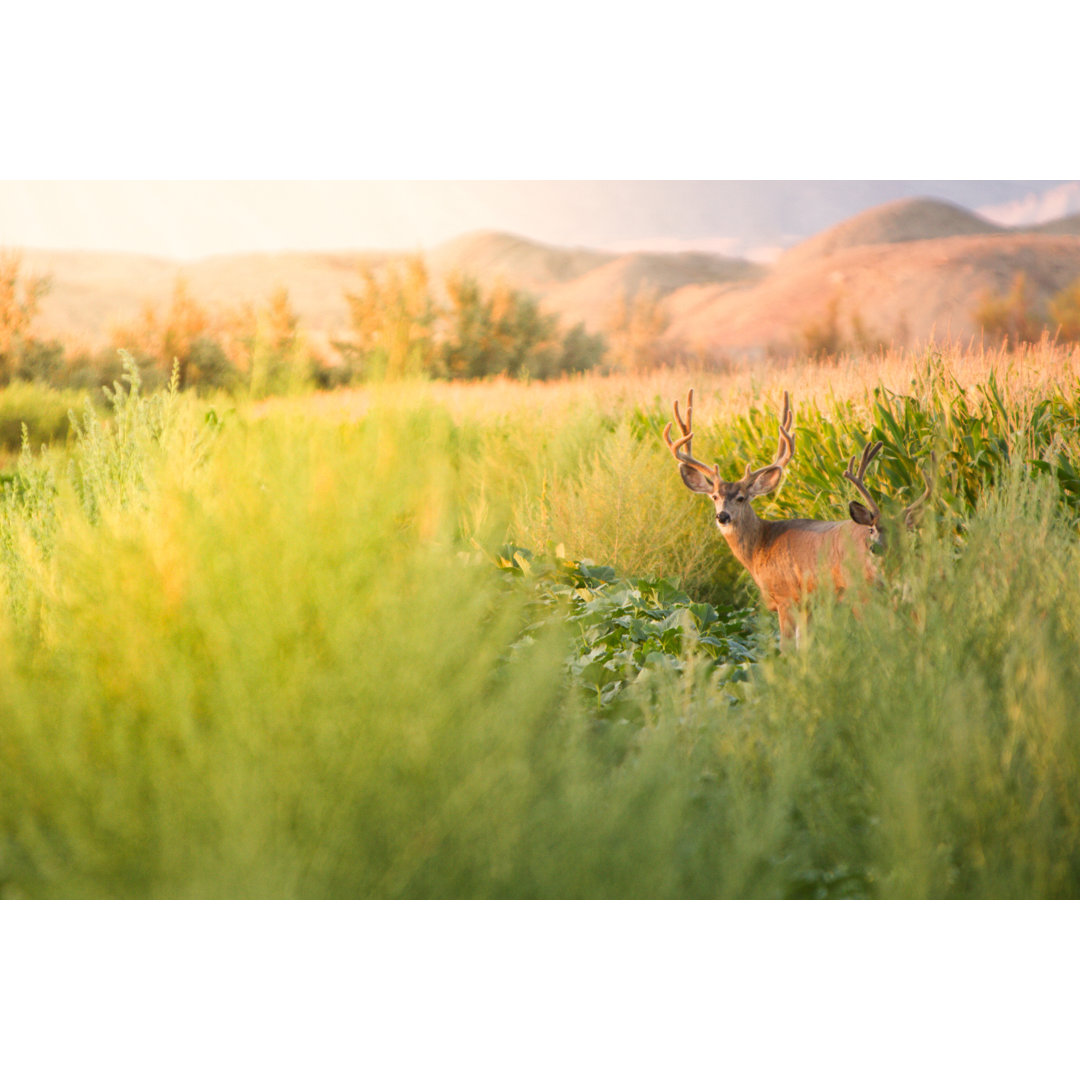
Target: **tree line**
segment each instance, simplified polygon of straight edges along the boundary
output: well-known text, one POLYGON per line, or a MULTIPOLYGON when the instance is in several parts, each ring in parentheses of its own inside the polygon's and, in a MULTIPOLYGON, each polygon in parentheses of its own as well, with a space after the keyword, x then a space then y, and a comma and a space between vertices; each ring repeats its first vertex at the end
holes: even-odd
POLYGON ((590 333, 580 321, 567 329, 530 294, 499 281, 489 287, 463 271, 451 273, 437 291, 421 257, 390 264, 379 272, 361 266, 358 287, 344 294, 348 310, 347 331, 327 346, 316 343, 306 331, 284 287, 263 301, 213 309, 195 297, 185 279, 179 275, 165 304, 145 303, 138 317, 111 327, 107 344, 91 349, 38 335, 34 327, 52 283, 45 277, 24 272, 19 254, 0 253, 0 386, 16 381, 47 383, 57 387, 97 388, 120 377, 120 349, 134 356, 148 390, 166 383, 176 365, 182 386, 254 397, 394 378, 475 379, 501 375, 521 379, 544 379, 596 369, 644 369, 677 358, 661 338, 669 323, 656 294, 644 292, 623 299, 610 314, 602 332, 590 333))

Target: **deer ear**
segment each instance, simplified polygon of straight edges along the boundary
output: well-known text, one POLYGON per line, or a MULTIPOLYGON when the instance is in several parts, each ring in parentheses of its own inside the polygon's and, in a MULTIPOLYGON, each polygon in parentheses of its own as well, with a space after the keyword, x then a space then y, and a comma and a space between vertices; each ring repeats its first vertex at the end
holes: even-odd
POLYGON ((764 469, 757 475, 747 490, 747 497, 752 498, 770 493, 778 486, 783 474, 783 467, 774 465, 764 469))
POLYGON ((854 500, 849 503, 849 512, 852 520, 856 523, 864 526, 871 527, 876 524, 875 517, 865 505, 858 501, 854 500))
POLYGON ((679 471, 684 483, 691 491, 702 494, 711 495, 714 490, 713 483, 700 471, 684 464, 680 464, 679 471))

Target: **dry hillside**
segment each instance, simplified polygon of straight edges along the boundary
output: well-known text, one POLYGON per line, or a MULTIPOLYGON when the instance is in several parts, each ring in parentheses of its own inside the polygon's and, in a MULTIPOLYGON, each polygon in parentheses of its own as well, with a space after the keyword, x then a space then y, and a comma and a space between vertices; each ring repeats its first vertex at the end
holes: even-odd
MULTIPOLYGON (((53 286, 42 305, 39 326, 41 332, 103 344, 113 324, 136 318, 145 304, 166 305, 178 276, 183 276, 195 298, 209 307, 228 307, 265 300, 278 287, 285 287, 307 331, 323 339, 341 334, 347 327, 348 309, 344 294, 361 286, 360 267, 376 268, 405 257, 402 253, 293 253, 222 256, 184 263, 132 255, 34 251, 23 252, 26 270, 51 275, 53 286)), ((467 234, 422 254, 437 288, 449 273, 462 270, 489 287, 499 281, 532 293, 569 325, 583 320, 591 330, 601 329, 620 298, 646 289, 662 297, 690 283, 757 279, 764 269, 747 261, 697 253, 624 255, 583 249, 562 249, 496 231, 467 234)))
POLYGON ((469 233, 434 248, 426 255, 426 262, 433 275, 439 279, 456 270, 466 271, 488 286, 499 280, 541 296, 552 287, 581 277, 612 259, 612 254, 582 249, 568 249, 549 246, 507 233, 481 231, 469 233))
POLYGON ((849 248, 873 245, 903 243, 955 236, 1000 233, 1002 229, 962 208, 940 200, 921 198, 909 198, 888 203, 868 210, 816 235, 790 249, 781 256, 780 263, 784 267, 820 259, 849 248))
POLYGON ((851 339, 855 317, 870 337, 892 345, 916 344, 930 339, 969 338, 979 333, 972 315, 985 292, 1006 293, 1018 272, 1026 275, 1031 302, 1040 308, 1056 292, 1080 277, 1080 215, 1021 229, 1003 229, 961 208, 933 199, 905 199, 866 211, 788 250, 759 281, 738 285, 702 284, 678 290, 666 299, 671 321, 669 337, 703 350, 752 354, 776 347, 784 350, 798 344, 806 327, 821 320, 833 304, 837 307, 841 332, 851 339))
POLYGON ((111 325, 136 319, 145 304, 160 308, 167 304, 178 277, 184 277, 196 299, 209 306, 225 308, 266 300, 277 287, 286 286, 305 327, 319 334, 338 330, 345 325, 348 313, 343 291, 356 286, 360 264, 379 265, 389 257, 370 253, 291 253, 213 257, 189 263, 125 254, 33 250, 22 253, 24 270, 50 275, 53 285, 41 304, 38 332, 99 344, 106 342, 111 325))
MULTIPOLYGON (((842 324, 857 314, 871 335, 897 345, 925 340, 932 334, 965 337, 975 333, 971 314, 984 290, 1006 291, 1017 271, 1026 273, 1034 300, 1040 302, 1080 276, 1080 214, 1021 231, 1000 228, 961 208, 930 199, 906 199, 866 211, 790 249, 772 267, 701 253, 617 253, 555 247, 500 232, 472 232, 423 253, 437 288, 451 270, 465 271, 489 286, 499 281, 533 293, 568 326, 582 320, 590 330, 602 330, 621 299, 645 291, 663 298, 671 319, 669 339, 697 349, 752 354, 796 341, 804 327, 838 302, 842 324)), ((346 292, 359 288, 361 266, 376 268, 405 256, 399 252, 282 253, 219 257, 184 263, 133 255, 24 251, 25 268, 52 276, 53 288, 43 303, 37 331, 97 345, 107 341, 110 324, 135 318, 145 303, 164 306, 180 274, 198 300, 214 309, 264 300, 278 287, 285 287, 305 329, 318 340, 339 335, 347 328, 346 292)))
POLYGON ((1052 234, 1080 235, 1080 214, 1075 214, 1038 225, 1029 227, 1027 231, 1052 234))
POLYGON ((583 322, 589 331, 603 330, 614 305, 621 296, 631 298, 644 292, 665 298, 677 290, 696 284, 718 284, 761 280, 767 269, 748 261, 704 254, 649 254, 635 253, 610 260, 578 278, 548 290, 544 298, 546 305, 569 323, 583 322))
POLYGON ((819 258, 777 267, 760 282, 745 288, 721 290, 714 286, 679 290, 668 301, 673 320, 669 334, 700 346, 739 351, 792 343, 808 323, 821 317, 835 297, 839 304, 841 325, 847 330, 852 316, 857 314, 870 334, 888 343, 903 345, 926 341, 931 337, 965 338, 978 333, 971 315, 983 291, 1007 292, 1017 271, 1026 273, 1032 298, 1040 303, 1080 276, 1080 237, 1027 234, 978 235, 847 248, 819 258))

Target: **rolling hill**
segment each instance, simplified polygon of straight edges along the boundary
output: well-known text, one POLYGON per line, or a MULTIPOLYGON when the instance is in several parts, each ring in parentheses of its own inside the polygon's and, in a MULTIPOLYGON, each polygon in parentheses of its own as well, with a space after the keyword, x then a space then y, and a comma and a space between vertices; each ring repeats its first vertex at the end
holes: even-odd
POLYGON ((752 287, 722 290, 712 286, 680 290, 667 299, 673 323, 668 335, 707 350, 757 353, 771 346, 783 348, 794 342, 807 324, 820 319, 834 300, 838 304, 841 327, 849 333, 853 315, 859 318, 869 335, 890 344, 912 345, 932 339, 967 338, 978 333, 972 314, 984 291, 1007 292, 1016 272, 1026 273, 1032 300, 1042 302, 1080 276, 1080 237, 1027 234, 953 236, 937 239, 853 247, 777 269, 752 287))
MULTIPOLYGON (((189 262, 177 262, 134 255, 33 250, 22 253, 26 271, 50 275, 52 286, 41 307, 38 331, 100 346, 107 340, 111 326, 136 318, 146 303, 159 308, 167 303, 178 276, 184 278, 194 298, 209 306, 225 308, 266 299, 276 288, 285 286, 306 330, 323 339, 341 334, 347 328, 348 310, 345 293, 361 287, 360 267, 380 268, 408 256, 399 252, 288 253, 220 256, 189 262)), ((706 254, 626 254, 554 247, 507 234, 478 231, 422 253, 437 289, 448 273, 458 270, 474 276, 488 287, 499 281, 533 294, 569 324, 583 320, 591 330, 600 330, 620 297, 646 288, 661 297, 692 283, 757 280, 765 269, 749 261, 706 254)))
POLYGON ((1042 233, 1070 235, 1080 235, 1080 214, 1073 214, 1066 217, 1061 218, 1038 225, 1028 227, 1027 231, 1042 233))
POLYGON ((871 245, 904 243, 955 236, 999 233, 1003 230, 969 211, 944 201, 922 198, 911 198, 894 201, 860 213, 790 249, 781 256, 780 262, 788 266, 826 257, 844 249, 871 245))
MULTIPOLYGON (((702 253, 622 253, 552 246, 503 232, 473 232, 422 253, 437 287, 452 270, 472 274, 488 287, 498 280, 532 293, 567 325, 581 321, 592 331, 603 329, 619 301, 644 290, 663 299, 672 321, 667 336, 674 342, 713 352, 756 355, 773 346, 791 345, 808 322, 820 318, 831 302, 838 305, 842 322, 857 315, 873 337, 898 344, 976 333, 971 314, 984 290, 1005 291, 1018 271, 1026 273, 1034 299, 1042 301, 1080 276, 1080 215, 1021 230, 1002 228, 952 204, 930 199, 904 199, 859 214, 786 251, 772 266, 702 253)), ((132 255, 32 250, 23 252, 23 268, 52 276, 52 289, 43 302, 35 332, 95 346, 107 343, 111 325, 136 318, 144 305, 165 306, 178 276, 183 276, 195 298, 213 309, 266 300, 277 287, 285 287, 304 327, 317 342, 338 336, 347 329, 346 293, 360 287, 360 267, 380 268, 407 255, 401 252, 284 253, 225 256, 182 262, 132 255)))
POLYGON ((479 231, 466 234, 432 249, 426 256, 426 262, 435 277, 440 278, 454 270, 464 270, 476 277, 481 283, 488 286, 501 279, 514 287, 542 295, 551 287, 577 279, 610 261, 612 255, 585 249, 572 249, 549 246, 508 233, 479 231))
POLYGON ((737 282, 749 283, 765 277, 766 268, 748 261, 704 254, 658 254, 636 253, 609 260, 587 274, 549 290, 544 297, 545 304, 569 323, 583 322, 588 330, 595 332, 603 329, 614 306, 622 296, 631 298, 644 291, 662 298, 688 286, 713 284, 718 285, 737 282))

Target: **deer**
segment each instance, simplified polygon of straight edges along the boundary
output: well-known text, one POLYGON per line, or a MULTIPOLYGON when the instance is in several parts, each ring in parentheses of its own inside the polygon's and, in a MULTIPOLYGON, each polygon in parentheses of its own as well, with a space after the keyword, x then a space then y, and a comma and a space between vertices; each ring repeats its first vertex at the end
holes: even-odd
MULTIPOLYGON (((682 436, 673 440, 671 421, 665 428, 662 437, 678 463, 679 473, 687 488, 714 500, 716 525, 738 561, 749 571, 768 609, 777 613, 782 647, 793 637, 798 645, 797 608, 801 601, 818 587, 820 573, 827 572, 838 595, 842 595, 849 584, 848 575, 854 569, 872 582, 878 575, 871 551, 884 543, 880 509, 865 485, 866 470, 882 448, 882 442, 866 445, 857 469, 853 456, 844 474, 866 501, 851 500, 847 520, 786 519, 769 521, 758 517, 752 506, 753 499, 775 492, 795 451, 790 396, 785 390, 779 424, 779 445, 772 463, 753 470, 749 462, 741 479, 730 481, 721 480, 719 464, 709 466, 692 455, 693 388, 688 392, 685 422, 677 399, 673 404, 674 417, 682 436)), ((929 479, 926 491, 904 514, 910 528, 917 510, 930 494, 929 479)))
MULTIPOLYGON (((865 446, 859 466, 855 471, 855 456, 851 458, 842 476, 853 484, 869 505, 865 505, 857 500, 849 501, 849 514, 853 522, 869 529, 869 546, 871 550, 882 550, 886 545, 886 538, 881 529, 881 511, 864 483, 866 469, 885 444, 879 442, 865 446)), ((933 488, 933 477, 936 464, 936 452, 930 455, 930 472, 920 469, 926 486, 923 493, 904 510, 903 517, 905 528, 910 531, 916 527, 922 506, 930 496, 933 488)))

